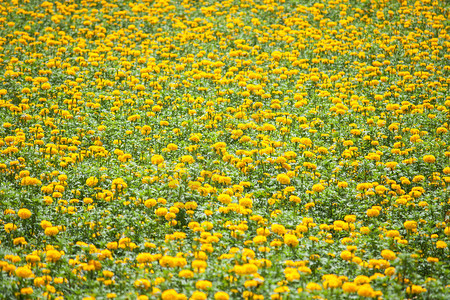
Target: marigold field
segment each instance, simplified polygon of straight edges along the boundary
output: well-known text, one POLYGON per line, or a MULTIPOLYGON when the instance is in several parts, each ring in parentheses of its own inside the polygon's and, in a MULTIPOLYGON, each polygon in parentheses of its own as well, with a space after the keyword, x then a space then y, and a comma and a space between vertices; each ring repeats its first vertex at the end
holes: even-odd
POLYGON ((213 1, 147 0, 137 1, 101 0, 64 1, 10 0, 0 4, 0 299, 216 299, 446 299, 450 293, 450 51, 450 4, 444 0, 391 1, 385 0, 243 0, 213 1))

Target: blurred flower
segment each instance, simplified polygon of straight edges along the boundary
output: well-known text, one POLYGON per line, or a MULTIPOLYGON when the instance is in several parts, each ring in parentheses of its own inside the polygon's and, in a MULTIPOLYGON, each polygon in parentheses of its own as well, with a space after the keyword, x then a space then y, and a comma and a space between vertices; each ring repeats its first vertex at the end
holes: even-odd
POLYGON ((290 180, 289 176, 288 176, 285 174, 278 174, 276 180, 277 178, 277 181, 281 184, 286 184, 284 185, 290 184, 290 180))
POLYGON ((423 161, 427 163, 434 163, 436 160, 435 156, 431 155, 427 155, 423 156, 423 161))
POLYGON ((27 267, 18 267, 15 271, 16 276, 20 277, 21 278, 30 278, 34 277, 34 275, 32 271, 27 267))

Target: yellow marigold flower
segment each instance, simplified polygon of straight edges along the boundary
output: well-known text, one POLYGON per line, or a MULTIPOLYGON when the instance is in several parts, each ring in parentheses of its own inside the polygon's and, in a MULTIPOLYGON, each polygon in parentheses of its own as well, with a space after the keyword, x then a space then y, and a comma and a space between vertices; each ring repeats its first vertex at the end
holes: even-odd
POLYGON ((49 90, 51 88, 51 84, 47 82, 46 82, 42 84, 41 87, 43 90, 49 90))
POLYGON ((162 292, 161 296, 162 300, 177 300, 178 298, 178 294, 174 289, 170 289, 163 292, 162 292))
POLYGON ((19 238, 15 238, 13 241, 13 244, 16 245, 26 245, 28 244, 24 237, 17 237, 19 238))
POLYGON ((42 277, 36 277, 33 281, 33 282, 36 287, 40 287, 45 285, 46 281, 46 279, 42 277))
POLYGON ((322 184, 318 183, 320 184, 315 184, 312 186, 312 190, 315 192, 319 193, 323 191, 325 188, 322 184))
POLYGON ((416 134, 414 136, 413 134, 410 138, 410 142, 414 143, 415 142, 422 142, 421 138, 420 140, 420 135, 416 134))
POLYGON ((136 288, 147 289, 151 287, 151 282, 147 279, 138 279, 134 281, 134 285, 136 288))
POLYGON ((322 290, 322 288, 319 284, 312 282, 311 282, 306 285, 306 289, 310 291, 318 291, 322 290))
POLYGON ((25 186, 29 186, 40 185, 42 184, 42 182, 36 178, 31 177, 27 176, 21 179, 21 185, 25 186))
POLYGON ((396 255, 393 251, 385 249, 381 251, 381 255, 384 259, 389 260, 394 260, 396 259, 396 255))
POLYGON ((46 253, 46 260, 50 262, 55 262, 59 261, 62 255, 61 252, 60 252, 56 250, 48 250, 46 253))
POLYGON ((338 187, 340 188, 344 188, 348 187, 348 183, 344 181, 340 182, 338 182, 338 187))
POLYGON ((432 263, 439 262, 439 258, 433 257, 428 257, 427 260, 427 262, 432 263))
POLYGON ((436 133, 439 134, 444 134, 448 132, 448 130, 444 127, 439 127, 436 129, 436 133))
POLYGON ((358 287, 355 283, 351 282, 345 282, 342 286, 342 290, 347 293, 353 293, 357 292, 358 288, 358 287))
POLYGON ((156 105, 152 107, 152 111, 155 112, 160 112, 162 108, 161 106, 157 105, 156 105))
POLYGON ((362 297, 368 297, 370 298, 375 296, 375 292, 371 286, 369 285, 371 284, 364 284, 358 288, 358 295, 362 297))
POLYGON ((281 59, 282 55, 283 54, 279 51, 274 51, 271 53, 271 57, 275 60, 277 60, 281 59))
POLYGON ((404 225, 404 227, 408 230, 415 230, 417 227, 417 222, 415 221, 405 221, 403 225, 404 225))
POLYGON ((18 267, 15 271, 16 276, 20 277, 21 278, 29 278, 34 277, 34 275, 32 271, 27 267, 18 267))
POLYGON ((357 276, 354 280, 354 282, 358 285, 362 285, 370 282, 370 278, 364 275, 361 275, 357 276))
POLYGON ((173 143, 169 143, 167 146, 167 148, 171 151, 175 151, 179 148, 178 147, 177 145, 173 143))
POLYGON ((114 273, 111 271, 107 270, 103 270, 102 273, 104 277, 110 278, 114 276, 114 273))
POLYGON ((14 215, 15 213, 15 211, 11 209, 7 209, 4 211, 4 215, 11 215, 9 214, 14 215))
POLYGON ((317 150, 320 154, 328 154, 329 152, 327 148, 323 147, 318 147, 317 150))
POLYGON ((191 264, 194 269, 195 272, 203 273, 205 270, 207 266, 207 263, 205 261, 201 260, 194 260, 191 264))
POLYGON ((444 234, 448 236, 450 235, 450 227, 446 227, 444 230, 444 234))
POLYGON ((186 279, 192 278, 194 277, 194 273, 192 271, 188 270, 181 270, 178 274, 178 276, 184 278, 188 278, 186 279))
POLYGON ((395 230, 389 230, 388 232, 387 230, 386 236, 392 238, 397 237, 401 236, 400 235, 399 231, 395 230))
POLYGON ((190 298, 188 299, 193 300, 205 300, 207 299, 207 295, 203 292, 199 291, 194 291, 190 298))
POLYGON ((416 183, 417 183, 424 180, 426 178, 422 175, 417 175, 413 178, 413 182, 416 183))
POLYGON ((205 221, 201 223, 200 226, 206 229, 206 230, 210 230, 214 227, 213 223, 212 223, 208 221, 205 221))
POLYGON ((38 255, 32 254, 30 254, 26 256, 26 261, 29 263, 35 263, 41 261, 40 257, 38 255))
POLYGON ((185 203, 185 208, 189 210, 195 210, 198 206, 198 204, 194 201, 190 201, 185 203))
POLYGON ((389 267, 384 271, 386 272, 384 272, 386 276, 390 276, 394 275, 396 270, 395 271, 395 267, 389 267))
POLYGON ((304 233, 308 232, 308 227, 304 225, 300 224, 296 226, 296 231, 299 233, 304 233))
POLYGON ((33 288, 31 287, 24 287, 26 288, 21 288, 20 293, 23 295, 31 295, 33 292, 33 288))
POLYGON ((177 180, 171 180, 168 184, 169 187, 172 188, 177 188, 175 187, 179 186, 179 181, 177 180))
POLYGON ((426 289, 421 287, 422 286, 415 285, 411 285, 413 286, 409 286, 406 290, 407 293, 410 294, 419 294, 427 291, 426 289))
POLYGON ((149 208, 153 207, 157 205, 157 201, 154 199, 147 199, 149 200, 145 200, 144 205, 148 208, 149 208))
POLYGON ((263 125, 261 129, 264 131, 275 131, 276 129, 277 128, 273 125, 268 123, 267 123, 263 124, 263 125))
POLYGON ((99 180, 95 177, 89 177, 86 181, 86 185, 90 187, 94 187, 93 186, 97 185, 97 184, 99 180))
POLYGON ((435 156, 431 155, 427 155, 423 156, 423 161, 427 163, 434 163, 436 160, 435 156))
POLYGON ((349 223, 353 223, 356 222, 356 215, 346 215, 344 218, 345 221, 349 223))
POLYGON ((284 237, 284 243, 289 246, 291 247, 295 247, 298 246, 299 242, 299 241, 295 235, 291 234, 286 234, 284 237))
POLYGON ((137 84, 134 88, 139 91, 141 91, 145 90, 145 86, 142 84, 137 84))
POLYGON ((285 174, 278 174, 276 180, 277 178, 277 181, 281 184, 290 184, 290 180, 289 176, 288 176, 285 174))
POLYGON ((346 250, 345 250, 341 252, 340 257, 345 260, 348 261, 352 259, 353 255, 350 251, 346 250))
POLYGON ((372 217, 376 217, 380 214, 379 210, 371 208, 372 209, 368 209, 366 212, 367 216, 372 217))
POLYGON ((114 191, 122 191, 122 190, 127 188, 128 186, 126 182, 121 178, 117 178, 113 180, 111 184, 111 189, 114 191))
POLYGON ((53 198, 61 198, 62 197, 62 193, 58 192, 54 192, 52 195, 53 198))
POLYGON ((206 290, 212 287, 212 283, 210 281, 206 280, 200 280, 196 282, 195 286, 197 289, 206 290))
POLYGON ((190 155, 184 155, 180 158, 181 162, 186 163, 194 163, 195 161, 195 159, 190 155))
POLYGON ((393 161, 389 162, 387 162, 386 161, 385 166, 391 170, 393 170, 397 167, 398 163, 393 161))
POLYGON ((310 77, 310 79, 312 82, 316 82, 320 81, 320 80, 319 76, 314 75, 310 77))
POLYGON ((229 204, 231 201, 231 197, 229 195, 225 194, 219 194, 217 198, 221 203, 225 204, 229 204))
POLYGON ((375 187, 375 192, 379 195, 381 195, 385 193, 388 189, 383 185, 379 185, 375 187))
POLYGON ((153 255, 149 253, 139 253, 137 257, 136 256, 136 261, 139 263, 145 263, 153 261, 153 255))
POLYGON ((168 213, 168 209, 164 207, 161 207, 157 209, 156 208, 155 213, 156 215, 162 217, 164 216, 168 213))
POLYGON ((8 223, 4 225, 4 230, 8 233, 12 232, 13 231, 17 230, 17 226, 15 224, 11 223, 8 223))
POLYGON ((327 274, 329 275, 324 275, 323 278, 324 279, 323 286, 325 289, 336 288, 340 287, 342 284, 342 282, 336 275, 332 274, 327 274))
POLYGON ((20 208, 17 214, 21 219, 26 219, 30 218, 32 214, 31 211, 25 208, 22 208, 21 210, 20 208))
POLYGON ((290 160, 294 159, 298 156, 297 155, 294 151, 288 151, 284 153, 283 156, 290 160))
POLYGON ((59 232, 59 231, 58 227, 52 226, 51 227, 47 227, 44 232, 46 234, 44 235, 50 236, 54 236, 58 234, 59 232))
POLYGON ((255 264, 251 263, 246 263, 248 264, 244 264, 243 267, 244 274, 248 274, 249 275, 254 274, 258 272, 258 268, 255 264))
POLYGON ((229 296, 226 292, 221 291, 214 293, 214 300, 229 300, 230 297, 229 296))
POLYGON ((276 233, 277 234, 282 235, 286 233, 286 230, 284 226, 279 224, 272 224, 271 227, 272 232, 276 233))
POLYGON ((93 199, 91 198, 83 198, 83 203, 86 204, 92 204, 93 203, 93 199))
POLYGON ((165 161, 164 160, 163 156, 156 154, 151 157, 151 163, 155 165, 158 165, 165 161))
POLYGON ((257 235, 259 236, 255 236, 253 239, 253 242, 256 244, 262 244, 266 242, 267 242, 267 238, 265 236, 257 235))
POLYGON ((439 249, 443 249, 447 248, 447 243, 443 241, 437 241, 436 243, 436 247, 439 249))
POLYGON ((51 222, 44 220, 42 220, 40 224, 40 225, 44 230, 49 227, 52 227, 53 226, 51 222))
POLYGON ((300 279, 300 275, 297 269, 295 268, 289 267, 284 270, 284 271, 286 279, 287 280, 291 282, 292 281, 298 280, 300 279))
POLYGON ((251 200, 253 199, 247 198, 241 198, 239 201, 239 205, 244 206, 246 208, 252 208, 253 201, 251 200))
POLYGON ((289 198, 289 201, 292 202, 297 203, 301 203, 301 198, 297 196, 293 195, 292 194, 289 198))
POLYGON ((310 158, 314 158, 315 156, 315 154, 313 152, 309 151, 304 151, 303 154, 305 157, 310 158))
POLYGON ((136 114, 137 115, 132 115, 128 117, 128 121, 132 122, 135 121, 139 120, 141 117, 140 115, 136 114))

